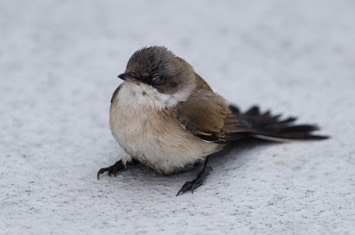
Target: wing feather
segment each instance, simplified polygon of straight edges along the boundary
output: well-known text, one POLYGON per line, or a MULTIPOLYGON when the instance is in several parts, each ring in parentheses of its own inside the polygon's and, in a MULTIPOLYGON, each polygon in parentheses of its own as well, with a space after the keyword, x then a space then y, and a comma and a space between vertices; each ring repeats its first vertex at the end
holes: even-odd
POLYGON ((182 125, 194 135, 206 141, 217 143, 224 143, 244 137, 247 133, 251 133, 251 129, 242 120, 238 119, 236 115, 232 113, 232 111, 224 99, 216 93, 210 92, 206 91, 197 92, 190 96, 188 100, 179 104, 177 112, 177 118, 182 125))

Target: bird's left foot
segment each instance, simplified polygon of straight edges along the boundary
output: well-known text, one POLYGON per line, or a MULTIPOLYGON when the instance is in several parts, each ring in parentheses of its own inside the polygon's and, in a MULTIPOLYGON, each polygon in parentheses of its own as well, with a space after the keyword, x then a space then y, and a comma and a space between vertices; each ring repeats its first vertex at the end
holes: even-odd
POLYGON ((190 192, 193 193, 195 189, 196 189, 202 185, 203 185, 204 182, 209 173, 212 169, 212 167, 207 167, 208 157, 207 157, 202 170, 197 176, 195 180, 185 182, 185 183, 182 187, 178 192, 176 196, 178 196, 188 191, 192 191, 190 192))
POLYGON ((209 167, 204 172, 200 172, 203 174, 199 174, 196 179, 195 179, 191 181, 187 181, 178 192, 176 196, 180 196, 179 195, 184 193, 188 191, 192 191, 190 192, 193 193, 195 189, 196 189, 202 185, 203 185, 204 181, 209 173, 212 169, 213 168, 209 167))

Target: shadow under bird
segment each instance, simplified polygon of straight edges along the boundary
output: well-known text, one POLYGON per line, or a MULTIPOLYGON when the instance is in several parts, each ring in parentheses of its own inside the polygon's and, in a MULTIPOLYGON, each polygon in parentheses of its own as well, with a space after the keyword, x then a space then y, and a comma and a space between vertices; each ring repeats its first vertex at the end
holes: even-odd
POLYGON ((254 106, 245 112, 240 112, 238 108, 230 104, 221 96, 215 93, 206 82, 197 74, 189 63, 175 55, 165 47, 152 46, 136 51, 131 57, 128 62, 125 73, 118 76, 124 81, 114 92, 111 100, 110 115, 110 127, 113 135, 118 143, 125 151, 127 155, 110 167, 100 169, 97 174, 97 178, 106 171, 111 176, 115 176, 128 165, 141 163, 164 175, 175 173, 192 169, 199 162, 204 162, 203 168, 196 178, 186 182, 176 195, 189 191, 193 192, 196 188, 200 187, 211 169, 207 164, 210 155, 219 151, 243 138, 250 137, 279 141, 284 139, 307 140, 317 140, 326 139, 328 136, 314 135, 313 131, 318 130, 317 126, 305 124, 295 126, 293 117, 283 119, 268 112, 261 113, 258 107, 254 106))

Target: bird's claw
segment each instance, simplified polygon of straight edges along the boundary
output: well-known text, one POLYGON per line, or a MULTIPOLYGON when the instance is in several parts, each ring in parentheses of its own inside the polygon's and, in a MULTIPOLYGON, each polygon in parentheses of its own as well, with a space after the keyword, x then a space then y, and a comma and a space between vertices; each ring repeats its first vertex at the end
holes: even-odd
POLYGON ((125 167, 121 159, 120 161, 118 161, 113 165, 109 167, 103 168, 100 169, 97 174, 97 179, 99 179, 100 175, 106 172, 108 172, 108 174, 110 177, 112 176, 116 177, 119 171, 123 170, 125 167))
POLYGON ((191 181, 188 181, 184 183, 184 184, 178 192, 176 196, 180 196, 179 195, 184 193, 188 191, 192 191, 190 192, 192 193, 198 188, 202 185, 203 185, 204 181, 209 173, 212 169, 213 168, 209 167, 208 168, 203 170, 197 177, 197 178, 191 181))

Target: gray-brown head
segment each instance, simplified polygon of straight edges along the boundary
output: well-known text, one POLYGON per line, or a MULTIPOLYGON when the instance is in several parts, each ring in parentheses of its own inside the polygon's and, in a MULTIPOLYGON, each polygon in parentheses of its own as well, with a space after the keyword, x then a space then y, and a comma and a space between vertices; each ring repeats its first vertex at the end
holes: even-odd
POLYGON ((159 94, 164 95, 164 100, 169 99, 176 99, 176 101, 171 103, 176 103, 180 101, 186 100, 190 93, 195 87, 195 74, 193 68, 185 61, 175 55, 165 47, 151 46, 153 47, 144 48, 135 52, 131 57, 128 62, 125 73, 117 76, 126 82, 134 84, 141 87, 145 94, 150 94, 158 92, 159 94))

